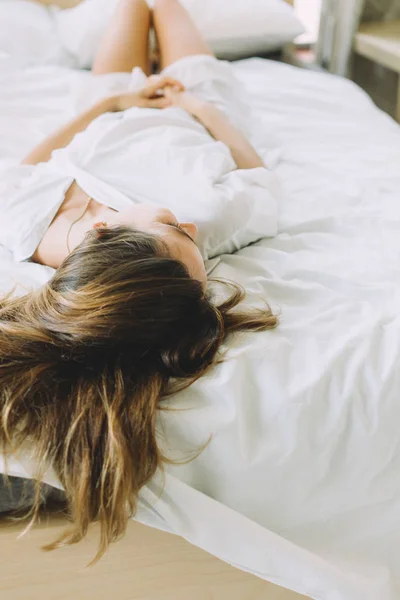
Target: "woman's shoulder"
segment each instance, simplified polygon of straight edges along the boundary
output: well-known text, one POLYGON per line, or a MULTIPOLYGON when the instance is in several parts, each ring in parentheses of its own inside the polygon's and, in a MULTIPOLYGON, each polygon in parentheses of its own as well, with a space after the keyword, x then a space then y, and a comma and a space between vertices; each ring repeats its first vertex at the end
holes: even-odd
POLYGON ((12 190, 21 190, 25 187, 29 187, 30 191, 32 189, 32 185, 40 185, 46 181, 52 180, 55 181, 63 178, 63 174, 51 168, 50 163, 28 164, 23 163, 12 165, 0 173, 0 191, 5 188, 12 190))
POLYGON ((37 165, 17 165, 8 169, 0 175, 0 203, 1 211, 0 232, 0 244, 12 252, 15 261, 25 260, 31 256, 38 244, 46 228, 63 201, 65 192, 71 182, 71 178, 50 169, 45 162, 37 165))
POLYGON ((35 165, 20 164, 16 164, 9 167, 2 171, 0 175, 0 190, 6 187, 15 187, 27 180, 31 177, 35 170, 35 165))

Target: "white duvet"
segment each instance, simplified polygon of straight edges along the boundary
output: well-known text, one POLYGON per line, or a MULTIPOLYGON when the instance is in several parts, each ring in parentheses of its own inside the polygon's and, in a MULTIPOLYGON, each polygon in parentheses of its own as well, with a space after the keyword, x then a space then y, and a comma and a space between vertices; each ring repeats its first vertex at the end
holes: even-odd
MULTIPOLYGON (((259 125, 260 140, 276 149, 277 172, 284 184, 278 236, 223 257, 214 274, 236 280, 247 287, 250 303, 264 297, 283 314, 277 331, 239 336, 230 342, 226 361, 170 403, 192 410, 163 413, 160 418, 160 440, 171 458, 188 458, 212 435, 212 440, 200 456, 188 464, 167 467, 165 481, 158 477, 142 491, 138 520, 173 532, 242 569, 318 600, 398 600, 400 594, 400 127, 373 106, 369 99, 349 81, 261 60, 238 62, 235 72, 251 94, 259 125)), ((69 93, 82 75, 58 68, 45 68, 14 74, 3 67, 0 78, 0 166, 18 159, 43 135, 67 116, 71 99, 69 93)), ((37 265, 13 265, 5 254, 0 264, 0 289, 8 289, 13 280, 25 285, 44 281, 50 271, 37 265)), ((10 465, 12 473, 29 475, 32 468, 28 458, 10 465)), ((56 484, 50 472, 47 481, 56 484)))

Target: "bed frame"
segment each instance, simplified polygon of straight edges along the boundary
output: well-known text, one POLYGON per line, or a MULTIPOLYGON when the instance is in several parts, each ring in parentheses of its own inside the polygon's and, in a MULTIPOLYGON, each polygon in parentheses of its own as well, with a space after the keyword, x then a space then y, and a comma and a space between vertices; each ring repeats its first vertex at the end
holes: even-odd
MULTIPOLYGON (((86 539, 77 545, 50 552, 41 551, 40 546, 54 539, 67 523, 63 517, 48 513, 27 535, 17 539, 26 524, 10 522, 4 519, 0 521, 0 597, 6 600, 95 600, 146 600, 301 600, 305 597, 288 591, 234 568, 215 557, 190 544, 182 538, 130 521, 126 536, 120 541, 113 544, 102 560, 93 567, 84 569, 96 552, 98 530, 96 524, 86 539)), ((57 4, 62 8, 69 8, 79 4, 80 0, 39 0, 44 4, 57 4)))

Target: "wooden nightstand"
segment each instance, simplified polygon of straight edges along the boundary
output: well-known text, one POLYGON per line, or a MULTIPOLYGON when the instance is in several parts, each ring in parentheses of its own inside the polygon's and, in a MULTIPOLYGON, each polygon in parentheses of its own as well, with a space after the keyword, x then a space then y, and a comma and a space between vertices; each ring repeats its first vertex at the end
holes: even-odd
POLYGON ((396 116, 397 121, 400 122, 400 21, 387 21, 389 22, 371 23, 366 23, 361 26, 359 31, 355 36, 355 43, 354 47, 356 53, 398 73, 398 86, 396 116))

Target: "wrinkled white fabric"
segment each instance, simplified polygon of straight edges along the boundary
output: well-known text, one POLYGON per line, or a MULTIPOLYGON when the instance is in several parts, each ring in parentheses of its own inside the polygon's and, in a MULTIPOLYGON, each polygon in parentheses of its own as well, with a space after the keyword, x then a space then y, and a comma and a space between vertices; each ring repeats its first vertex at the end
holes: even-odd
MULTIPOLYGON (((247 287, 249 304, 266 299, 281 312, 281 326, 274 331, 231 338, 226 361, 184 392, 170 400, 171 405, 192 410, 162 413, 158 425, 160 443, 171 458, 188 458, 213 435, 208 447, 190 464, 169 466, 162 496, 162 480, 158 476, 142 491, 138 520, 174 532, 240 568, 318 600, 397 600, 400 596, 400 399, 400 129, 388 116, 378 111, 364 93, 347 80, 255 59, 233 66, 236 75, 249 94, 258 128, 257 143, 276 148, 276 172, 284 184, 277 236, 222 258, 214 274, 235 280, 247 287)), ((39 127, 42 132, 55 117, 55 99, 51 94, 40 101, 53 109, 39 118, 39 99, 33 100, 33 90, 47 89, 38 73, 21 80, 32 90, 24 101, 32 117, 17 113, 0 93, 0 108, 14 115, 14 122, 24 125, 26 151, 39 127)), ((0 263, 0 289, 8 289, 14 281, 29 286, 44 280, 51 273, 38 265, 11 263, 5 256, 0 263)), ((64 94, 75 73, 52 73, 63 111, 69 110, 64 94)), ((21 128, 9 141, 15 157, 22 144, 21 128)), ((26 476, 35 471, 28 455, 22 459, 26 476)), ((24 473, 22 465, 14 459, 12 474, 24 473)), ((5 132, 7 127, 0 110, 0 125, 5 132)), ((48 482, 57 484, 54 474, 48 473, 48 482)), ((0 161, 4 142, 0 137, 0 161)))

